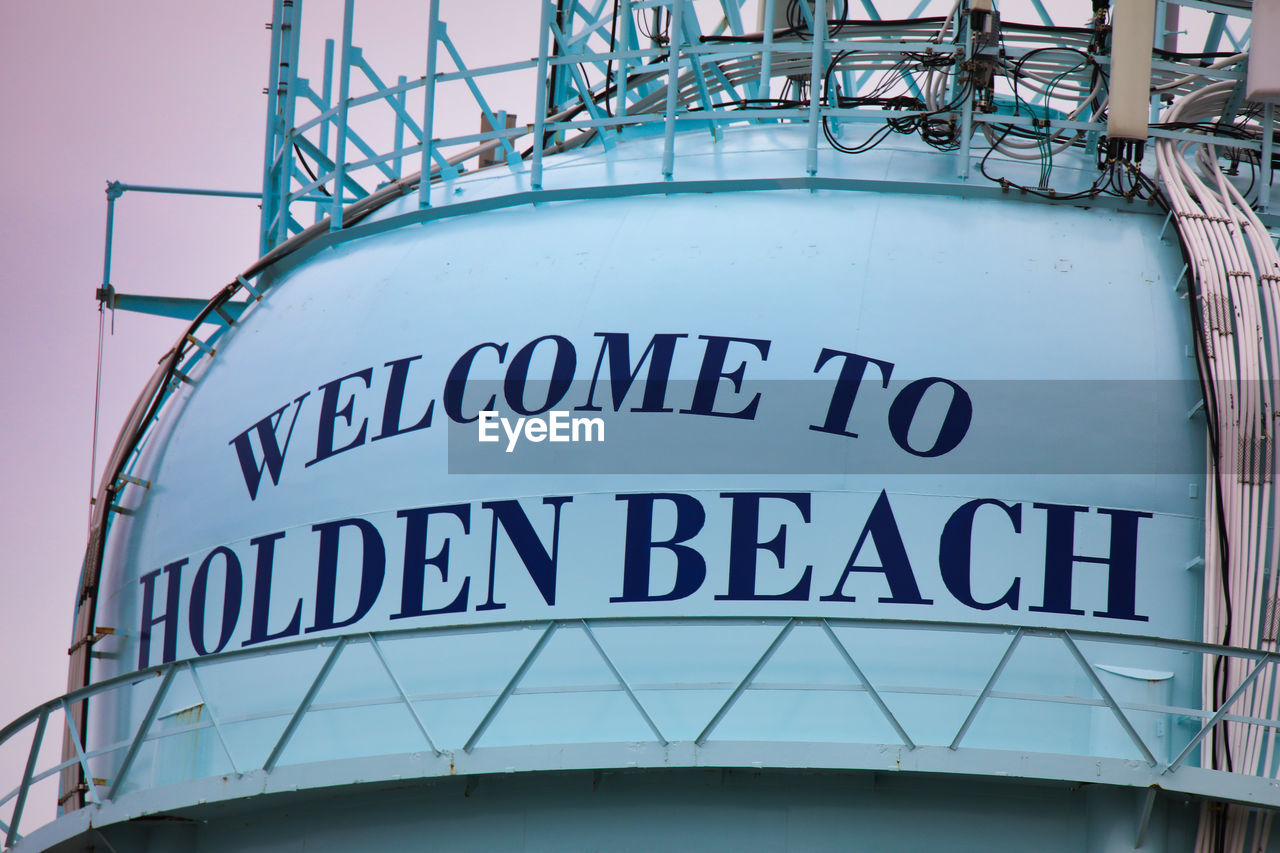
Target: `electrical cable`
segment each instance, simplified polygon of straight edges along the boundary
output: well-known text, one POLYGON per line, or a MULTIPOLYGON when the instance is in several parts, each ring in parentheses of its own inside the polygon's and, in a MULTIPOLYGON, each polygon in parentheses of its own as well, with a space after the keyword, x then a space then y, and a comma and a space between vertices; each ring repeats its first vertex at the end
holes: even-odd
MULTIPOLYGON (((311 168, 303 154, 298 144, 294 142, 293 148, 300 164, 310 180, 314 183, 318 180, 315 173, 311 168)), ((332 197, 330 193, 325 187, 323 183, 319 183, 316 187, 323 195, 332 197)))

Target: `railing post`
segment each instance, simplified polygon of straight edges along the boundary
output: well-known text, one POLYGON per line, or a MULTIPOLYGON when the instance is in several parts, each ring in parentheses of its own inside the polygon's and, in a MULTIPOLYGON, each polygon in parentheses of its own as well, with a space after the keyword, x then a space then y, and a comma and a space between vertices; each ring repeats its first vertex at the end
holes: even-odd
POLYGON ((819 127, 821 119, 821 88, 825 40, 828 33, 826 0, 816 0, 812 25, 812 43, 809 97, 809 128, 806 158, 806 172, 811 178, 817 174, 817 150, 819 127))
POLYGON ((92 536, 97 465, 96 460, 101 391, 105 321, 104 309, 114 309, 114 291, 111 281, 111 267, 113 246, 114 212, 115 201, 124 192, 118 180, 107 183, 107 202, 102 283, 98 292, 99 314, 93 428, 89 482, 89 502, 88 509, 89 531, 92 536))
POLYGON ((226 755, 234 773, 240 775, 241 771, 231 752, 229 745, 213 705, 209 700, 193 661, 188 661, 186 665, 194 686, 208 714, 213 728, 226 755))
POLYGON ((673 178, 674 153, 675 116, 678 106, 678 96, 679 58, 682 41, 683 13, 684 0, 672 0, 670 31, 670 38, 668 44, 668 75, 665 108, 665 120, 662 165, 662 174, 665 181, 673 178))
POLYGON ((424 86, 424 111, 422 141, 422 159, 419 184, 419 208, 424 209, 430 207, 431 167, 433 156, 433 125, 439 28, 439 0, 429 0, 428 40, 424 86))
POLYGON ((72 708, 64 697, 60 701, 71 742, 74 747, 81 772, 84 774, 84 780, 93 803, 101 804, 102 799, 94 782, 83 746, 79 729, 76 725, 72 708))
POLYGON ((973 47, 973 37, 972 28, 968 25, 967 4, 962 4, 957 10, 956 28, 963 26, 965 32, 962 62, 957 65, 957 91, 964 92, 964 100, 961 110, 960 144, 957 156, 959 160, 957 174, 959 178, 966 180, 970 177, 971 165, 971 140, 973 132, 973 108, 974 94, 971 86, 966 86, 960 75, 966 73, 960 68, 972 59, 973 47))
POLYGON ((25 767, 23 778, 17 797, 5 841, 5 847, 12 847, 18 837, 18 829, 27 798, 47 723, 49 712, 47 708, 40 713, 31 747, 25 767))
MULTIPOLYGON (((615 104, 613 112, 616 117, 626 116, 627 81, 630 64, 630 58, 624 57, 619 60, 619 70, 615 85, 615 104)), ((629 51, 632 38, 632 17, 631 0, 616 0, 620 5, 619 13, 621 18, 619 30, 619 36, 615 44, 614 50, 629 51)), ((617 130, 621 131, 621 126, 617 126, 617 130)))
POLYGON ((822 628, 846 664, 866 689, 869 696, 906 747, 910 750, 916 749, 916 745, 859 665, 855 661, 844 644, 833 631, 826 619, 821 621, 822 628))
MULTIPOLYGON (((398 152, 403 148, 405 123, 404 115, 406 102, 406 92, 402 90, 396 94, 395 126, 393 140, 394 150, 398 152)), ((402 178, 402 158, 398 153, 393 162, 393 169, 397 180, 402 178)), ((400 75, 397 81, 397 86, 404 86, 407 82, 407 77, 400 75)))
POLYGON ((773 25, 777 0, 764 0, 764 21, 760 77, 757 88, 757 99, 765 99, 770 97, 774 38, 774 30, 773 25))
POLYGON ((342 207, 343 187, 346 175, 346 150, 348 122, 350 70, 351 65, 354 0, 345 0, 339 74, 339 95, 337 121, 337 136, 334 161, 334 181, 330 213, 330 232, 342 229, 342 207))
POLYGON ((287 8, 282 23, 282 50, 280 62, 280 97, 284 97, 283 105, 279 107, 281 113, 279 141, 282 149, 279 153, 276 206, 276 222, 275 245, 283 242, 289 237, 290 209, 289 195, 294 171, 293 153, 290 135, 294 123, 296 100, 296 87, 303 0, 294 0, 292 6, 287 8))
POLYGON ((420 715, 413 705, 406 691, 390 666, 375 636, 370 633, 365 635, 369 643, 394 687, 402 703, 408 711, 416 726, 434 755, 438 756, 442 754, 431 737, 420 715))
POLYGON ((548 62, 551 0, 540 0, 539 47, 536 83, 536 97, 533 146, 531 173, 531 188, 536 191, 542 189, 542 167, 547 106, 548 62))
POLYGON ((105 292, 111 285, 111 270, 113 247, 114 213, 115 200, 123 194, 123 186, 117 181, 110 181, 107 186, 106 192, 107 200, 107 210, 105 232, 104 254, 102 280, 102 288, 105 292))
POLYGON ((260 256, 271 249, 271 224, 275 218, 276 210, 274 206, 274 166, 280 142, 279 92, 278 94, 281 48, 282 22, 284 0, 274 0, 272 5, 271 40, 267 94, 268 98, 266 135, 264 151, 261 218, 260 223, 260 256))

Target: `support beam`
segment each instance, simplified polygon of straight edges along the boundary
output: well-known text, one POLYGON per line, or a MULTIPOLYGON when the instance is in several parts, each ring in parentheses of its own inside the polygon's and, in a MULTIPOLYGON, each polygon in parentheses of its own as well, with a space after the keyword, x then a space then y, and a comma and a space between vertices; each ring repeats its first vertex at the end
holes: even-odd
POLYGON ((916 745, 899 721, 889 708, 864 672, 854 660, 847 648, 834 632, 827 621, 823 620, 821 624, 823 629, 847 665, 862 684, 873 702, 884 716, 908 750, 916 750, 916 745))
POLYGON ((39 716, 25 766, 24 773, 6 835, 5 842, 5 847, 12 847, 18 839, 18 829, 30 790, 35 769, 48 719, 49 712, 46 708, 39 716))
MULTIPOLYGON (((806 172, 811 178, 817 174, 817 150, 819 127, 821 121, 822 73, 825 57, 824 47, 828 33, 827 20, 827 0, 816 0, 815 4, 812 27, 812 45, 810 71, 808 130, 808 141, 806 153, 806 172)), ((800 5, 801 10, 807 10, 807 4, 801 0, 800 5)))
MULTIPOLYGON (((542 170, 545 142, 545 128, 548 106, 548 57, 551 22, 552 0, 540 0, 539 48, 536 81, 536 99, 531 174, 531 188, 535 191, 542 190, 542 170)), ((434 4, 439 0, 430 0, 434 4)))
POLYGON ((337 660, 347 641, 347 636, 339 637, 290 719, 284 731, 274 746, 262 768, 269 773, 273 770, 296 731, 302 719, 306 715, 337 660))
POLYGON ((970 710, 949 747, 952 751, 958 749, 960 744, 992 690, 996 682, 1004 670, 1020 642, 1023 635, 1023 628, 1018 628, 1000 660, 970 710))
POLYGON ((553 621, 547 624, 545 629, 502 691, 498 695, 463 747, 463 751, 469 753, 473 750, 476 744, 539 655, 557 628, 559 623, 553 621))
POLYGON ((166 696, 176 670, 175 665, 169 665, 165 670, 154 696, 131 742, 127 752, 118 769, 114 780, 105 798, 112 801, 119 795, 126 777, 133 764, 166 696))
POLYGON ((664 746, 668 745, 668 742, 635 694, 628 681, 624 678, 599 642, 587 621, 583 620, 580 624, 588 638, 610 671, 654 735, 658 742, 664 746))
POLYGON ((1158 762, 1127 716, 1101 680, 1092 666, 1085 658, 1068 632, 1063 631, 1061 639, 1086 675, 1095 689, 1104 700, 1126 734, 1138 749, 1150 767, 1154 767, 1158 762))
POLYGON ((341 230, 343 215, 342 210, 343 186, 346 169, 346 151, 348 132, 349 92, 352 49, 354 0, 345 0, 344 7, 342 41, 339 63, 339 85, 337 123, 337 135, 335 147, 333 188, 330 209, 330 232, 341 230))
POLYGON ((670 35, 668 46, 668 68, 664 123, 664 136, 661 172, 664 180, 673 180, 674 164, 674 156, 675 118, 678 107, 679 73, 679 59, 682 42, 682 26, 683 10, 686 0, 672 0, 670 35))
POLYGON ((260 237, 259 254, 264 255, 272 248, 271 225, 278 212, 273 202, 275 183, 274 165, 278 162, 278 153, 283 142, 279 104, 280 63, 283 37, 281 24, 284 13, 285 0, 272 0, 272 20, 270 24, 271 40, 268 75, 266 136, 264 146, 262 197, 263 201, 260 224, 260 237))
POLYGON ((789 635, 795 624, 795 619, 789 619, 760 656, 745 676, 741 680, 732 693, 719 709, 694 742, 700 746, 705 744, 709 736, 751 683, 759 672, 769 660, 785 638, 789 635))

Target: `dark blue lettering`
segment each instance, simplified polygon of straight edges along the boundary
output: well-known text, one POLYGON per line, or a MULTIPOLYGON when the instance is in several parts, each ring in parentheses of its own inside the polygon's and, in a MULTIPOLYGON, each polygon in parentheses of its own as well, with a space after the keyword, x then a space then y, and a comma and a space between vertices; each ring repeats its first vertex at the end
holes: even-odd
POLYGON ((820 601, 853 602, 856 598, 842 593, 846 581, 853 572, 883 573, 890 589, 890 596, 878 598, 880 603, 932 604, 932 600, 924 599, 920 594, 899 529, 886 493, 882 490, 855 545, 845 569, 834 590, 830 595, 821 597, 820 601), (870 537, 881 562, 880 566, 858 566, 855 562, 864 545, 870 537))
POLYGON ((406 519, 406 539, 400 612, 392 615, 391 620, 447 613, 466 612, 470 578, 465 578, 458 593, 450 604, 434 609, 425 609, 424 598, 426 566, 433 566, 438 570, 441 583, 448 582, 450 540, 446 536, 439 551, 432 558, 426 555, 429 516, 436 514, 451 514, 461 522, 464 534, 469 534, 470 520, 470 506, 466 504, 443 506, 398 511, 397 517, 406 519))
POLYGON ((615 500, 627 502, 627 515, 624 548, 623 591, 621 596, 609 598, 611 603, 632 602, 667 601, 686 598, 700 588, 706 577, 706 561, 698 551, 685 543, 700 532, 705 522, 705 510, 694 496, 676 493, 615 495, 615 500), (671 590, 663 594, 651 594, 651 552, 656 548, 663 548, 673 553, 676 558, 675 579, 671 590), (654 505, 659 499, 674 504, 677 513, 675 530, 668 539, 658 540, 653 539, 653 523, 654 505))
POLYGON ((164 634, 162 663, 167 663, 175 659, 178 627, 181 570, 189 560, 183 559, 143 575, 139 580, 143 587, 143 596, 139 642, 139 669, 149 666, 152 627, 158 624, 163 626, 164 634), (166 609, 160 616, 154 616, 155 596, 155 583, 162 571, 167 575, 166 609))
POLYGON ((225 546, 220 546, 212 551, 201 564, 194 578, 189 606, 189 632, 194 650, 201 656, 218 653, 225 649, 233 634, 240 615, 243 580, 241 564, 235 552, 225 546), (225 577, 222 601, 222 616, 219 637, 215 648, 208 650, 205 641, 205 625, 210 567, 214 558, 222 556, 225 577))
POLYGON ((547 335, 538 338, 523 347, 513 356, 504 380, 504 395, 509 406, 517 413, 528 416, 540 414, 551 409, 563 398, 570 388, 576 368, 576 352, 572 343, 565 338, 557 335, 547 335), (544 341, 553 341, 556 347, 556 353, 544 403, 532 408, 526 407, 524 398, 530 365, 537 346, 544 341))
POLYGON ((388 362, 385 366, 392 368, 384 404, 381 432, 371 440, 373 441, 401 435, 426 428, 431 426, 434 408, 434 400, 429 401, 424 415, 412 426, 405 428, 400 426, 400 422, 408 373, 412 362, 421 359, 421 355, 413 356, 388 362))
POLYGON ((300 631, 302 599, 296 602, 293 613, 286 627, 276 633, 269 633, 268 623, 269 619, 275 543, 286 536, 284 530, 250 540, 250 544, 257 549, 254 592, 251 614, 250 637, 240 645, 247 646, 298 635, 300 631))
POLYGON ((530 577, 548 605, 555 605, 556 583, 561 506, 572 501, 572 496, 544 497, 542 503, 553 507, 554 514, 551 549, 549 553, 534 530, 528 517, 517 500, 483 502, 480 506, 491 511, 493 516, 490 546, 488 597, 485 603, 477 606, 477 610, 505 609, 506 605, 494 601, 498 532, 500 527, 505 531, 530 577))
POLYGON ((757 551, 767 551, 775 556, 779 570, 785 568, 786 525, 782 524, 774 538, 764 542, 759 541, 760 504, 763 499, 776 499, 790 502, 798 508, 805 524, 810 522, 810 493, 722 493, 721 497, 730 499, 732 503, 728 588, 727 594, 714 596, 716 600, 746 601, 782 600, 787 601, 808 601, 813 565, 806 566, 799 581, 787 592, 775 594, 761 594, 756 591, 757 571, 757 551))
POLYGON ((730 343, 744 343, 754 346, 760 354, 762 361, 767 359, 771 342, 767 340, 700 335, 707 343, 690 407, 679 413, 743 419, 754 419, 761 394, 756 394, 745 408, 735 412, 726 412, 714 410, 720 379, 729 379, 735 394, 740 393, 746 365, 745 359, 735 370, 725 372, 725 363, 730 343))
POLYGON ((1108 566, 1107 610, 1093 612, 1094 616, 1135 621, 1148 621, 1148 617, 1136 615, 1136 575, 1138 524, 1140 518, 1153 518, 1153 513, 1099 508, 1097 513, 1111 516, 1110 553, 1108 557, 1087 557, 1074 554, 1075 515, 1087 511, 1089 507, 1043 503, 1034 503, 1033 507, 1047 511, 1044 601, 1043 606, 1030 606, 1031 611, 1062 614, 1083 615, 1084 611, 1071 608, 1074 563, 1085 562, 1108 566))
POLYGON ((575 411, 602 411, 599 406, 594 405, 594 398, 601 369, 607 352, 609 359, 609 381, 613 410, 619 412, 626 396, 652 352, 652 358, 644 387, 641 406, 632 408, 631 412, 648 412, 663 413, 673 411, 664 405, 677 340, 688 336, 684 334, 657 334, 652 337, 633 370, 630 366, 629 349, 629 335, 625 333, 596 333, 596 337, 604 338, 596 363, 586 404, 576 407, 575 411))
POLYGON ((846 352, 823 348, 813 372, 818 373, 827 362, 837 357, 843 360, 823 425, 809 425, 810 430, 857 438, 857 433, 848 430, 852 409, 868 364, 876 364, 881 374, 881 388, 887 388, 894 367, 893 363, 846 352))
POLYGON ((251 500, 255 500, 264 470, 269 472, 273 486, 278 484, 283 462, 302 403, 309 396, 307 392, 279 409, 230 441, 235 448, 242 472, 251 500), (277 443, 277 430, 283 414, 290 405, 296 406, 283 446, 277 443), (263 454, 261 465, 255 458, 249 434, 256 431, 263 454))
POLYGON ((888 419, 891 434, 898 446, 916 456, 930 458, 941 456, 955 449, 966 435, 972 420, 972 403, 968 394, 957 383, 938 377, 931 377, 910 382, 897 396, 890 407, 888 419), (925 393, 934 385, 941 383, 952 389, 952 398, 935 441, 928 449, 918 450, 910 446, 908 439, 911 425, 925 393))
POLYGON ((994 499, 978 499, 966 503, 956 510, 945 524, 940 540, 939 553, 939 563, 942 580, 951 594, 959 601, 969 607, 981 610, 990 610, 1003 606, 1016 610, 1019 600, 1020 578, 1016 578, 1001 598, 990 602, 980 602, 975 599, 972 590, 972 538, 975 513, 980 507, 988 505, 1001 508, 1011 521, 1015 533, 1021 533, 1021 503, 1010 505, 994 499))
POLYGON ((342 383, 350 379, 359 378, 364 382, 366 388, 371 386, 372 368, 366 368, 319 386, 323 393, 319 422, 317 432, 317 449, 315 458, 306 463, 306 468, 330 457, 362 445, 365 441, 367 426, 367 419, 363 419, 355 438, 342 447, 335 449, 333 445, 335 424, 338 418, 342 418, 349 427, 353 423, 354 392, 347 400, 345 406, 338 408, 338 402, 342 383))
POLYGON ((371 610, 380 592, 385 575, 386 558, 385 547, 377 530, 370 521, 360 518, 350 518, 312 525, 312 530, 320 534, 319 555, 317 571, 317 593, 314 624, 304 632, 309 633, 349 626, 359 621, 371 610), (335 615, 339 546, 342 528, 353 527, 360 532, 362 545, 361 576, 357 605, 352 615, 340 622, 335 615))
MULTIPOLYGON (((497 344, 490 341, 475 346, 466 351, 457 361, 451 369, 447 377, 443 397, 443 404, 446 415, 455 423, 471 423, 478 420, 478 415, 466 418, 462 412, 463 399, 470 372, 477 354, 485 348, 490 348, 498 352, 498 363, 503 364, 508 346, 507 343, 497 344)), ((494 394, 480 410, 485 411, 493 411, 496 399, 494 394)))

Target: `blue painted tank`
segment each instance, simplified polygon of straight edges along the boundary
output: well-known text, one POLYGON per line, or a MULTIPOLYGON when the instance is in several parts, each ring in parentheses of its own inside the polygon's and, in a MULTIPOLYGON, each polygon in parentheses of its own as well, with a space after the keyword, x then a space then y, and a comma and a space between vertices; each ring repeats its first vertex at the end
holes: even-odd
MULTIPOLYGON (((156 708, 145 690, 93 710, 96 741, 123 742, 150 709, 162 736, 136 756, 124 791, 272 766, 272 776, 370 772, 374 776, 659 767, 680 787, 706 783, 674 768, 915 769, 946 773, 1058 776, 1062 765, 1145 767, 1143 747, 1166 763, 1192 732, 1162 708, 1196 703, 1198 655, 1109 636, 1195 639, 1198 625, 1201 453, 1185 309, 1173 289, 1182 260, 1153 215, 927 194, 779 186, 803 131, 749 128, 681 141, 683 177, 696 183, 733 169, 753 177, 711 192, 629 193, 618 170, 654 169, 661 148, 654 140, 548 160, 545 180, 621 191, 545 204, 493 204, 520 192, 523 177, 504 168, 440 188, 478 209, 424 223, 411 203, 383 210, 366 231, 275 267, 263 289, 169 403, 134 468, 150 485, 112 526, 101 598, 102 620, 125 626, 116 672, 185 660, 156 708), (599 434, 557 443, 510 432, 517 419, 551 418, 600 419, 599 434), (1137 744, 1105 705, 1095 681, 1132 709, 1137 744), (481 442, 482 410, 508 420, 489 424, 498 441, 481 442), (1004 656, 996 691, 966 719, 1004 656), (1028 754, 1055 756, 1038 770, 1028 754)), ((877 163, 833 158, 825 173, 848 178, 924 154, 904 144, 877 163)), ((1055 792, 1056 808, 1093 808, 1055 792)), ((798 785, 826 787, 826 776, 804 775, 798 785)))

